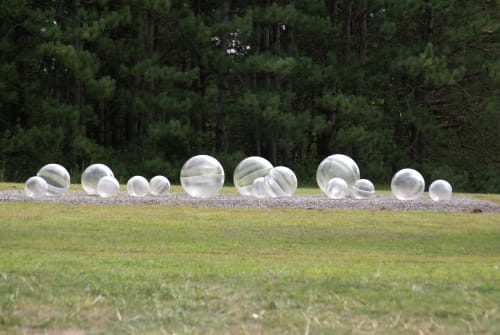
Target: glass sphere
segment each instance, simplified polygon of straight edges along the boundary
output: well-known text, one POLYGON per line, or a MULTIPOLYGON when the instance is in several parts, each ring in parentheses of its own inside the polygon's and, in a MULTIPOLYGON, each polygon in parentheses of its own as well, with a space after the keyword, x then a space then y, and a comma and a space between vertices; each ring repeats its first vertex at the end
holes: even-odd
POLYGON ((265 177, 258 177, 253 181, 251 189, 251 195, 255 197, 260 199, 265 198, 268 196, 265 185, 265 177))
POLYGON ((81 177, 81 182, 82 186, 86 193, 90 195, 94 195, 98 194, 97 189, 97 185, 100 179, 106 176, 114 177, 112 170, 104 164, 94 164, 87 167, 84 171, 81 177))
POLYGON ((344 180, 349 187, 353 185, 356 180, 360 179, 360 172, 358 166, 354 160, 348 156, 341 154, 335 154, 329 156, 322 161, 319 165, 316 173, 316 177, 318 185, 322 191, 326 193, 326 186, 329 181, 334 178, 340 178, 344 180))
POLYGON ((31 198, 35 199, 40 198, 45 195, 48 189, 48 185, 44 178, 36 176, 32 176, 34 177, 29 178, 25 183, 24 191, 25 195, 31 198))
POLYGON ((422 175, 417 171, 413 169, 406 168, 399 171, 393 176, 391 183, 391 190, 395 197, 400 200, 414 200, 419 198, 423 194, 425 187, 425 181, 422 175))
POLYGON ((429 195, 432 200, 437 201, 446 201, 450 199, 452 194, 452 187, 448 181, 440 179, 432 182, 429 188, 429 195))
POLYGON ((101 197, 105 198, 112 197, 118 194, 120 188, 118 180, 112 176, 105 176, 101 178, 100 178, 96 186, 96 193, 101 197))
POLYGON ((68 171, 61 165, 52 163, 44 166, 37 172, 37 176, 43 178, 46 182, 48 186, 47 195, 54 196, 58 196, 62 194, 69 189, 70 183, 70 175, 68 171))
POLYGON ((263 177, 274 167, 269 161, 264 158, 256 156, 251 156, 241 161, 236 167, 234 171, 233 180, 234 184, 238 191, 242 195, 251 195, 252 193, 251 189, 253 183, 256 178, 263 177))
POLYGON ((292 196, 295 192, 297 188, 297 179, 295 173, 290 169, 286 167, 282 166, 278 166, 271 169, 265 177, 265 189, 267 194, 271 197, 288 197, 292 196))
POLYGON ((223 186, 224 182, 224 171, 222 165, 213 157, 206 155, 197 155, 186 161, 181 170, 180 179, 182 187, 186 193, 193 197, 199 197, 204 198, 216 195, 219 193, 223 186))
POLYGON ((329 181, 328 182, 326 186, 326 192, 325 192, 328 198, 333 199, 342 199, 346 197, 348 193, 348 185, 345 180, 341 178, 335 177, 337 178, 333 178, 329 181))
POLYGON ((370 180, 366 179, 358 179, 353 185, 351 189, 353 198, 358 199, 367 199, 371 197, 375 192, 375 188, 373 184, 370 180))
POLYGON ((133 177, 132 177, 128 180, 126 188, 129 195, 135 197, 143 197, 147 194, 149 193, 149 183, 146 178, 145 178, 141 176, 135 176, 133 177))
POLYGON ((170 191, 170 182, 166 177, 159 175, 152 178, 149 183, 149 193, 155 196, 162 196, 167 195, 170 191))

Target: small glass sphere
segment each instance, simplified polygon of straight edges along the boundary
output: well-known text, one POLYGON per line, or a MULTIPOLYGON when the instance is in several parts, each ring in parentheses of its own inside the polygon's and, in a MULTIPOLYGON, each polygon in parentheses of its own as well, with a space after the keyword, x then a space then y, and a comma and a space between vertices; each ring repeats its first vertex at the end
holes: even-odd
POLYGON ((100 178, 97 184, 96 189, 97 194, 101 197, 104 198, 112 197, 118 194, 120 188, 118 180, 112 176, 105 176, 101 178, 100 178))
POLYGON ((373 184, 370 180, 366 179, 360 179, 356 181, 352 187, 352 194, 353 198, 358 199, 367 199, 371 197, 375 192, 375 188, 373 184))
POLYGON ((333 199, 342 199, 346 197, 348 193, 348 185, 344 179, 340 178, 333 178, 327 183, 326 188, 326 192, 325 192, 328 198, 333 199))
POLYGON ((85 169, 81 177, 81 182, 82 186, 86 193, 90 195, 94 195, 98 194, 97 189, 97 185, 100 179, 106 176, 114 177, 112 170, 104 164, 92 164, 85 169))
POLYGON ((265 177, 265 189, 267 194, 271 197, 291 197, 295 192, 297 188, 297 179, 295 173, 290 169, 286 167, 282 166, 278 166, 271 169, 265 177))
POLYGON ((134 176, 129 179, 126 186, 128 194, 131 196, 136 197, 144 197, 149 191, 149 183, 146 178, 145 178, 141 176, 134 176))
POLYGON ((448 181, 440 179, 432 182, 429 188, 429 195, 432 200, 437 201, 446 201, 450 199, 452 194, 452 187, 448 181))
POLYGON ((253 182, 251 188, 251 195, 255 197, 260 199, 268 197, 268 195, 266 191, 265 182, 265 177, 257 177, 253 182))
POLYGON ((269 161, 264 158, 256 156, 252 156, 246 158, 239 163, 236 167, 234 171, 233 180, 234 184, 238 191, 242 195, 251 195, 252 193, 251 189, 253 183, 256 178, 263 177, 274 167, 269 161))
POLYGON ((329 156, 322 161, 319 165, 316 173, 316 177, 318 185, 322 191, 326 193, 326 186, 329 181, 334 178, 340 178, 344 180, 349 187, 353 185, 356 180, 360 179, 360 172, 358 166, 354 160, 348 156, 341 154, 335 154, 329 156))
POLYGON ((166 177, 159 175, 152 178, 149 183, 149 191, 151 195, 158 196, 162 196, 167 195, 170 191, 170 181, 166 177))
POLYGON ((216 195, 219 193, 223 186, 224 182, 224 171, 222 165, 213 157, 206 155, 197 155, 186 161, 181 170, 180 179, 182 187, 186 193, 193 197, 199 197, 204 198, 216 195))
POLYGON ((31 198, 37 199, 40 198, 45 195, 48 189, 48 185, 46 181, 42 177, 34 176, 30 178, 25 182, 25 184, 24 191, 25 195, 31 198))
POLYGON ((37 172, 37 176, 43 178, 46 182, 48 186, 47 195, 54 196, 59 196, 69 189, 70 183, 70 175, 68 171, 61 165, 53 163, 44 166, 37 172))
POLYGON ((425 188, 425 181, 422 175, 417 171, 413 169, 406 168, 399 171, 393 176, 391 183, 391 190, 394 195, 397 199, 405 201, 408 200, 415 200, 419 198, 423 193, 425 188))

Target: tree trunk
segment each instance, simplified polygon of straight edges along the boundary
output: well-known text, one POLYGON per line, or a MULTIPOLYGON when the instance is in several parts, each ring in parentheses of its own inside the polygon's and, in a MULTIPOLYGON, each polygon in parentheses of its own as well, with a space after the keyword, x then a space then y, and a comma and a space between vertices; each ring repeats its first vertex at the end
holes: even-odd
MULTIPOLYGON (((227 73, 227 69, 221 69, 222 73, 220 75, 218 102, 219 108, 216 117, 216 150, 219 152, 225 152, 227 148, 226 137, 225 112, 227 101, 228 82, 227 73)), ((225 22, 229 22, 229 17, 230 1, 223 1, 221 9, 222 20, 225 22)), ((221 36, 221 42, 222 54, 226 56, 227 41, 226 43, 227 36, 221 36)))
POLYGON ((366 0, 362 0, 360 4, 359 27, 359 34, 360 38, 359 47, 359 58, 360 64, 364 65, 366 62, 367 43, 366 39, 367 35, 367 5, 366 0))
POLYGON ((352 17, 352 0, 349 0, 346 5, 344 21, 344 37, 345 41, 344 56, 345 61, 348 62, 350 57, 349 58, 350 48, 351 25, 352 17))
POLYGON ((330 0, 328 1, 329 13, 330 21, 332 26, 335 27, 337 23, 338 9, 338 7, 337 0, 330 0))

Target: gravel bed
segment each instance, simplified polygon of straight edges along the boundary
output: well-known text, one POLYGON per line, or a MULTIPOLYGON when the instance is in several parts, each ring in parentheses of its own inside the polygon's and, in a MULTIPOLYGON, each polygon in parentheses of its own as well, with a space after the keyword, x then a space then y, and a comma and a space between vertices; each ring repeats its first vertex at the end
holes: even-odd
POLYGON ((47 196, 37 200, 29 198, 20 190, 8 190, 0 192, 0 201, 26 201, 55 202, 69 204, 87 204, 120 205, 145 204, 154 205, 177 206, 210 207, 243 208, 295 208, 318 209, 361 209, 384 210, 417 210, 447 212, 454 211, 472 212, 477 213, 483 212, 500 213, 500 205, 492 202, 481 200, 465 195, 455 194, 449 201, 439 202, 434 202, 427 196, 423 196, 419 199, 414 201, 400 201, 390 194, 378 194, 367 200, 358 200, 350 198, 339 200, 333 200, 319 194, 302 194, 287 198, 260 199, 236 194, 223 194, 204 199, 194 198, 183 192, 174 192, 162 197, 147 196, 143 197, 132 197, 122 190, 117 196, 110 198, 103 198, 88 195, 83 191, 76 191, 72 190, 59 197, 51 197, 47 196))

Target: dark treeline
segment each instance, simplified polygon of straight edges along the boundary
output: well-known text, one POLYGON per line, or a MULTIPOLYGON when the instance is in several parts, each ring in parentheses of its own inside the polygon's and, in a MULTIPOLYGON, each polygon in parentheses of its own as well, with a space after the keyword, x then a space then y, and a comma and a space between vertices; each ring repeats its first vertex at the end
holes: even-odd
POLYGON ((72 0, 1 0, 0 5, 0 180, 24 181, 46 163, 57 162, 66 166, 76 178, 89 163, 101 162, 109 165, 122 181, 136 173, 149 177, 162 173, 175 181, 183 162, 191 156, 202 153, 214 155, 223 164, 229 181, 235 165, 246 156, 261 155, 277 165, 286 165, 295 171, 301 184, 314 183, 316 167, 323 158, 334 153, 345 153, 358 161, 362 176, 388 186, 394 171, 410 166, 421 171, 428 182, 436 178, 446 178, 459 190, 500 192, 500 33, 500 11, 497 1, 441 0, 332 0, 260 1, 72 0))

